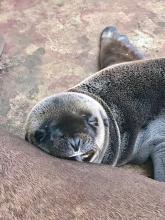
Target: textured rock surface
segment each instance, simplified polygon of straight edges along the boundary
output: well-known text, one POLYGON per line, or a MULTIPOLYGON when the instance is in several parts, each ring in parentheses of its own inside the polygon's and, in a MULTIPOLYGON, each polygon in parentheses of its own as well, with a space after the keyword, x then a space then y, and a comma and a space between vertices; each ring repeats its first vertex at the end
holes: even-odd
POLYGON ((73 162, 58 159, 41 152, 40 150, 0 129, 0 178, 1 182, 0 187, 0 219, 5 220, 82 220, 130 220, 134 219, 145 220, 149 219, 158 220, 164 220, 165 212, 165 184, 150 179, 131 171, 122 170, 121 168, 114 168, 102 165, 95 165, 83 163, 73 162))
POLYGON ((98 1, 88 0, 90 1, 80 0, 73 1, 61 0, 50 0, 46 1, 42 0, 24 0, 20 1, 14 0, 0 0, 0 33, 5 39, 6 43, 5 48, 1 62, 5 63, 8 69, 0 72, 0 123, 14 133, 19 135, 23 135, 23 125, 27 114, 33 105, 42 98, 51 94, 62 91, 74 85, 97 70, 97 58, 99 37, 100 33, 105 26, 114 25, 118 27, 120 31, 129 36, 131 40, 150 57, 164 56, 165 42, 164 36, 165 30, 165 17, 164 12, 165 4, 164 0, 156 1, 157 0, 145 1, 141 0, 137 1, 120 0, 112 1, 106 0, 98 1))
POLYGON ((106 0, 69 0, 27 0, 0 0, 0 35, 3 35, 6 42, 2 57, 0 59, 0 127, 5 127, 13 133, 23 137, 23 127, 27 114, 34 104, 46 96, 65 90, 74 85, 97 70, 97 60, 99 36, 101 31, 105 26, 114 25, 118 27, 120 31, 129 36, 133 43, 143 51, 147 57, 153 57, 164 56, 165 44, 165 40, 164 36, 165 30, 165 14, 164 16, 165 0, 158 1, 154 0, 148 1, 141 0, 137 1, 121 0, 112 1, 106 0))

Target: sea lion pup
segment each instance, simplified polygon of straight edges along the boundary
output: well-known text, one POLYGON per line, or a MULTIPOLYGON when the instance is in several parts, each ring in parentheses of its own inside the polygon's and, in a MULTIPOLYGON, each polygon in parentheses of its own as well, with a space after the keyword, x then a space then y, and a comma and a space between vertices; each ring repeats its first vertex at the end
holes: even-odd
POLYGON ((97 163, 111 164, 113 166, 120 166, 129 162, 136 163, 143 163, 150 157, 152 160, 154 168, 154 179, 161 181, 165 181, 165 110, 164 104, 165 100, 165 59, 161 58, 157 59, 143 60, 143 55, 131 44, 126 36, 120 34, 115 27, 108 27, 103 30, 100 40, 100 50, 99 59, 100 67, 105 68, 91 76, 66 92, 51 96, 38 103, 32 110, 27 118, 26 127, 26 140, 54 156, 81 161, 87 161, 97 163))

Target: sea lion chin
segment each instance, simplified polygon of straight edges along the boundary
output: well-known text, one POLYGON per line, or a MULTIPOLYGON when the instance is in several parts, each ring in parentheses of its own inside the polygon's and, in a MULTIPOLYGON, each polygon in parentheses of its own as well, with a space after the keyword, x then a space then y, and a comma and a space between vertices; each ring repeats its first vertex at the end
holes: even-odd
POLYGON ((106 151, 108 146, 109 138, 109 122, 107 114, 102 105, 97 101, 93 98, 85 94, 72 92, 66 92, 58 94, 46 98, 34 106, 27 119, 26 126, 26 140, 30 142, 48 153, 58 157, 81 161, 85 161, 97 163, 101 162, 106 151))

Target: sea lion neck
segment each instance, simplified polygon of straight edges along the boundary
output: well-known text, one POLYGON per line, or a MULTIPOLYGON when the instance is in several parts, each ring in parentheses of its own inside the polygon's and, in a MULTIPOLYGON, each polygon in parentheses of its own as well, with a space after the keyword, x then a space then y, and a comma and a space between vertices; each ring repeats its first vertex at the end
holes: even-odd
POLYGON ((114 114, 106 102, 101 98, 96 95, 86 91, 83 91, 74 89, 69 91, 74 92, 76 92, 84 94, 91 97, 92 98, 101 104, 105 111, 107 115, 109 120, 109 124, 108 128, 107 135, 105 138, 105 142, 104 144, 106 149, 104 150, 104 154, 100 160, 100 163, 104 163, 104 162, 106 159, 106 157, 109 157, 109 162, 112 166, 116 166, 120 158, 121 148, 121 142, 120 129, 118 123, 116 119, 117 118, 117 114, 114 114), (110 133, 110 137, 109 135, 110 133), (113 145, 112 143, 113 141, 113 145))

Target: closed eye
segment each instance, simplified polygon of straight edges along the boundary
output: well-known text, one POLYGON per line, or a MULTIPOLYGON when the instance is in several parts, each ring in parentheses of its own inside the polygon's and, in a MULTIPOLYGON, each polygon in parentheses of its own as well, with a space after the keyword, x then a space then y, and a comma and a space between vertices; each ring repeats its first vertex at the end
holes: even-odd
POLYGON ((87 114, 89 115, 86 115, 85 114, 81 116, 86 120, 88 124, 94 127, 97 127, 99 124, 98 125, 98 121, 97 117, 87 114))
POLYGON ((35 140, 39 143, 40 143, 45 139, 46 135, 46 131, 43 129, 40 129, 36 130, 35 134, 34 137, 35 135, 35 140))
POLYGON ((91 116, 88 120, 88 123, 92 126, 96 127, 100 124, 98 124, 98 119, 95 117, 91 116))

